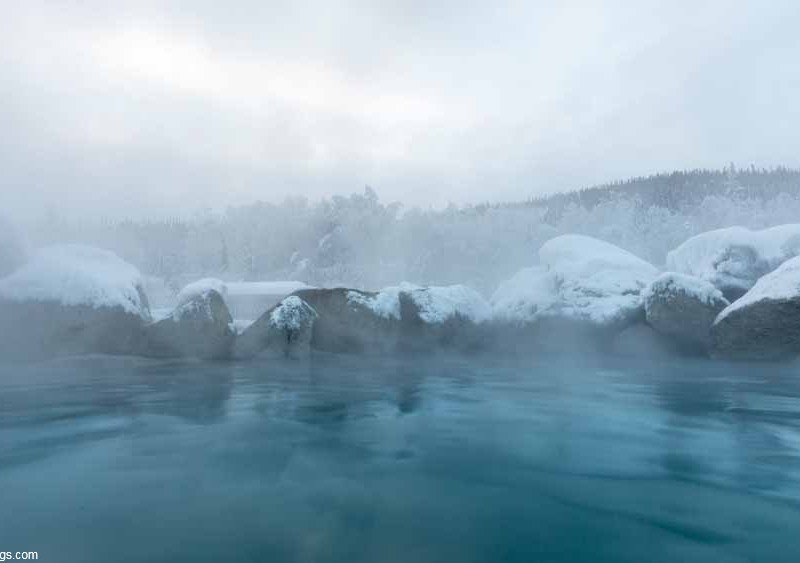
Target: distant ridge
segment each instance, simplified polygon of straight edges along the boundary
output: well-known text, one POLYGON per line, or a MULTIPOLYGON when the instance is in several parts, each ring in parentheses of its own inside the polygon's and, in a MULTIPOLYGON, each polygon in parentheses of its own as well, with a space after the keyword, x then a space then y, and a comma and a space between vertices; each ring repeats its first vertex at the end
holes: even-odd
POLYGON ((751 198, 762 200, 770 199, 781 193, 796 196, 800 193, 800 169, 793 169, 781 166, 770 169, 758 169, 754 167, 739 169, 733 165, 719 170, 700 169, 654 174, 571 191, 530 198, 524 201, 487 204, 477 207, 498 208, 546 208, 548 218, 559 218, 567 206, 572 204, 591 209, 604 202, 635 199, 645 206, 658 206, 673 210, 679 210, 699 204, 708 196, 751 198))

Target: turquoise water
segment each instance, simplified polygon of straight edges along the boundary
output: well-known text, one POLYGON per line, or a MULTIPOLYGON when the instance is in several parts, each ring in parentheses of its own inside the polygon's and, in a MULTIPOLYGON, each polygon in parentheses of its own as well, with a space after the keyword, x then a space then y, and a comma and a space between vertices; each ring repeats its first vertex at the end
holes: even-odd
POLYGON ((700 361, 658 364, 447 359, 385 361, 319 356, 309 363, 266 363, 226 364, 145 361, 96 357, 0 368, 0 551, 37 551, 42 562, 271 561, 401 562, 540 561, 797 561, 800 550, 800 369, 796 367, 733 366, 700 361))

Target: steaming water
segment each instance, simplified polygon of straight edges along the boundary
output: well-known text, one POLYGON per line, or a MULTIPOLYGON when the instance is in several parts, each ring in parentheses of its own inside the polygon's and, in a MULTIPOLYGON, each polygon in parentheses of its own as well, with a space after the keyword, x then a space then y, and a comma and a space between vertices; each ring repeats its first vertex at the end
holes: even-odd
POLYGON ((43 562, 242 561, 433 562, 508 561, 796 561, 800 553, 800 368, 732 367, 708 362, 660 364, 528 363, 487 360, 380 361, 317 356, 310 364, 269 363, 229 364, 154 362, 129 359, 91 358, 0 368, 0 551, 35 550, 43 562))

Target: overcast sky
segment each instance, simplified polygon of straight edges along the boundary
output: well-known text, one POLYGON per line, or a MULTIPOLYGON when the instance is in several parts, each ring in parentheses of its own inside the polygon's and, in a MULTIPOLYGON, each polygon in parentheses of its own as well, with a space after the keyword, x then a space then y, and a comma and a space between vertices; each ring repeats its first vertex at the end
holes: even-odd
POLYGON ((516 199, 665 170, 726 165, 800 165, 800 8, 797 1, 508 1, 249 1, 7 1, 0 22, 0 176, 3 210, 34 215, 49 205, 67 214, 86 209, 99 216, 162 215, 300 195, 315 198, 374 187, 382 199, 422 205, 516 199))

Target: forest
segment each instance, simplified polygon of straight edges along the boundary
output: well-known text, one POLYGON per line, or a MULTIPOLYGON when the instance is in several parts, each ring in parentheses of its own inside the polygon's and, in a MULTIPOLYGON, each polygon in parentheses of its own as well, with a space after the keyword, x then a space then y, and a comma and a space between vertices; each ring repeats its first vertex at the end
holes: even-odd
POLYGON ((757 228, 798 221, 800 214, 800 170, 779 167, 772 169, 738 169, 732 164, 720 170, 696 170, 665 173, 515 202, 495 202, 468 206, 452 204, 442 209, 423 209, 381 200, 376 189, 367 186, 360 192, 313 201, 298 196, 279 202, 262 201, 217 212, 210 210, 172 219, 111 221, 100 218, 71 221, 50 211, 29 234, 29 244, 37 246, 57 241, 83 242, 112 250, 153 278, 159 278, 176 290, 192 279, 211 276, 229 281, 296 280, 319 286, 346 285, 373 290, 403 280, 421 284, 467 283, 486 294, 519 269, 533 264, 542 242, 564 233, 588 234, 618 245, 659 266, 667 252, 692 235, 708 230, 735 225, 757 228))

